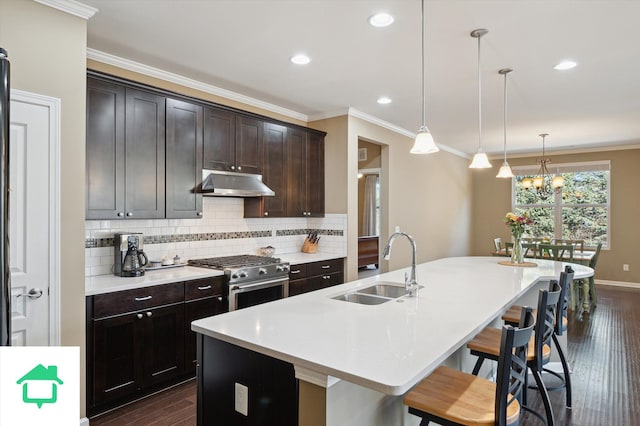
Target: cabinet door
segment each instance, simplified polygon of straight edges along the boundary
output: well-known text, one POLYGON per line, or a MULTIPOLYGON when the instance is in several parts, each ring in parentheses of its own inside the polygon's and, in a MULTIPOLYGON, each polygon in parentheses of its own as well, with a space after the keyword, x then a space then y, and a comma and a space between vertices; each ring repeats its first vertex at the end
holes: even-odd
POLYGON ((212 170, 231 171, 231 166, 235 166, 236 125, 236 115, 230 112, 210 107, 204 109, 204 136, 203 159, 203 168, 212 170))
POLYGON ((287 159, 286 142, 288 129, 284 126, 271 123, 264 123, 264 138, 263 143, 264 149, 263 160, 263 182, 275 192, 275 196, 253 197, 245 199, 245 217, 283 217, 287 215, 286 205, 287 203, 287 172, 286 167, 287 159))
POLYGON ((143 380, 142 361, 142 334, 141 321, 136 314, 132 313, 116 317, 93 321, 93 331, 94 341, 87 344, 93 344, 93 371, 94 391, 93 400, 95 404, 99 404, 115 400, 132 394, 141 389, 143 380))
POLYGON ((184 304, 173 305, 154 309, 143 312, 144 334, 144 348, 143 357, 140 361, 144 367, 144 386, 153 385, 170 380, 184 373, 184 304))
POLYGON ((263 152, 263 122, 254 118, 242 116, 238 116, 236 129, 235 168, 231 169, 238 172, 259 174, 262 172, 263 152))
POLYGON ((202 178, 203 132, 203 107, 194 104, 173 99, 166 99, 166 218, 202 218, 202 196, 197 190, 202 178))
POLYGON ((125 140, 125 87, 91 78, 87 78, 86 121, 86 219, 112 219, 124 216, 125 201, 124 192, 125 166, 124 160, 125 140))
POLYGON ((125 211, 126 217, 135 219, 146 218, 165 218, 165 98, 148 92, 127 88, 126 97, 125 156, 126 154, 125 211))
POLYGON ((196 333, 191 330, 191 322, 200 319, 226 312, 228 311, 228 304, 227 297, 223 296, 217 296, 185 303, 185 372, 192 375, 195 374, 197 358, 196 349, 196 333))
POLYGON ((325 199, 324 176, 325 169, 324 160, 324 141, 322 137, 314 134, 309 133, 306 146, 307 150, 306 158, 307 162, 306 168, 307 178, 306 200, 308 216, 323 217, 325 212, 325 199))
POLYGON ((291 128, 288 133, 287 160, 287 170, 288 174, 287 185, 287 216, 292 217, 299 217, 306 216, 306 181, 307 177, 306 168, 306 133, 298 129, 291 128))

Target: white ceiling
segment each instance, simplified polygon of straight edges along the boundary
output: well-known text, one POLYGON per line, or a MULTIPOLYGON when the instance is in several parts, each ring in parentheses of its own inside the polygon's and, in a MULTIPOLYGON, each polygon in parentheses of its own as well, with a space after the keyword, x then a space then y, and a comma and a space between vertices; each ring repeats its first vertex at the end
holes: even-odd
MULTIPOLYGON (((100 11, 88 21, 88 46, 92 49, 177 74, 283 107, 313 118, 352 108, 414 133, 421 124, 420 0, 83 0, 100 11), (370 27, 368 17, 379 11, 387 11, 396 17, 392 26, 385 28, 370 27), (289 57, 301 51, 312 57, 312 63, 303 67, 290 64, 289 57), (389 105, 378 105, 375 100, 384 94, 394 101, 389 105)), ((497 70, 507 67, 515 69, 509 76, 508 149, 510 153, 536 152, 542 148, 538 133, 550 133, 545 143, 548 150, 587 149, 598 146, 640 144, 640 46, 638 32, 640 1, 548 0, 426 0, 426 73, 427 123, 437 143, 467 154, 473 154, 478 146, 477 41, 468 34, 477 27, 490 30, 482 39, 482 71, 483 147, 489 154, 501 154, 503 143, 503 78, 497 70), (563 72, 552 69, 558 61, 570 58, 579 63, 575 69, 563 72)))

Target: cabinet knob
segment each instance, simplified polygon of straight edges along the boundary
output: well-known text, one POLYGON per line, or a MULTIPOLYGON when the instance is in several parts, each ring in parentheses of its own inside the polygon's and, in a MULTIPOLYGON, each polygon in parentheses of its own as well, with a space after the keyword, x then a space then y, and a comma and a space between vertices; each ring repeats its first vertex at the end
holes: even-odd
POLYGON ((223 296, 222 298, 221 296, 216 299, 221 302, 223 301, 223 296))
POLYGON ((268 216, 270 214, 268 212, 264 212, 264 216, 268 216))
POLYGON ((233 165, 231 165, 230 168, 231 170, 235 170, 235 166, 233 165))
POLYGON ((243 169, 241 168, 243 167, 239 166, 237 167, 238 171, 241 171, 243 169))
POLYGON ((149 311, 147 313, 146 311, 146 316, 149 317, 151 317, 153 313, 149 311))
POLYGON ((138 319, 142 319, 143 318, 143 314, 139 313, 136 315, 138 319))
POLYGON ((331 278, 332 277, 328 275, 324 275, 323 278, 323 279, 327 280, 331 278))
POLYGON ((132 212, 128 212, 127 211, 126 216, 129 217, 133 216, 133 213, 132 212))
POLYGON ((203 217, 203 212, 197 212, 197 216, 201 217, 202 215, 203 217))
POLYGON ((123 217, 124 215, 124 213, 122 212, 118 212, 117 215, 119 217, 123 217))

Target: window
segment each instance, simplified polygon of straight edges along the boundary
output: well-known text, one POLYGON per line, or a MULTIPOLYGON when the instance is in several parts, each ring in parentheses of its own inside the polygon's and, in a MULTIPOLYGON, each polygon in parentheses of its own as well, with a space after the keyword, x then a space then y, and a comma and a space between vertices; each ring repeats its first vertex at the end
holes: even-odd
MULTIPOLYGON (((546 198, 540 197, 534 189, 524 189, 521 182, 526 177, 532 178, 538 170, 536 166, 514 168, 513 204, 513 211, 519 214, 527 212, 535 223, 527 230, 530 237, 549 237, 557 239, 581 239, 585 241, 585 246, 594 247, 601 242, 605 248, 609 246, 609 184, 610 166, 608 161, 574 164, 559 164, 550 169, 552 174, 564 176, 564 185, 561 193, 554 193, 546 198)), ((553 175, 547 179, 553 179, 553 175)))

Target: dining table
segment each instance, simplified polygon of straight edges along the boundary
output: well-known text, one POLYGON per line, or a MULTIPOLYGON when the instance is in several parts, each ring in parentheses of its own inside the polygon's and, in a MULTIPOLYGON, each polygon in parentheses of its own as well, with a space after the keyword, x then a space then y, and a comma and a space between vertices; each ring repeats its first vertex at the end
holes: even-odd
MULTIPOLYGON (((583 265, 589 266, 591 259, 595 256, 596 252, 591 250, 585 250, 583 251, 574 251, 572 262, 583 265)), ((589 280, 582 280, 582 291, 583 301, 582 306, 583 312, 588 313, 590 312, 589 280)), ((542 257, 536 243, 536 248, 527 251, 525 257, 535 259, 549 259, 549 255, 543 252, 542 257)), ((573 282, 572 285, 570 305, 572 310, 576 309, 578 304, 576 295, 573 289, 573 282)), ((493 251, 491 255, 498 256, 510 257, 510 253, 507 253, 506 248, 503 248, 497 251, 493 251)), ((570 259, 569 253, 564 253, 563 259, 570 259)))

